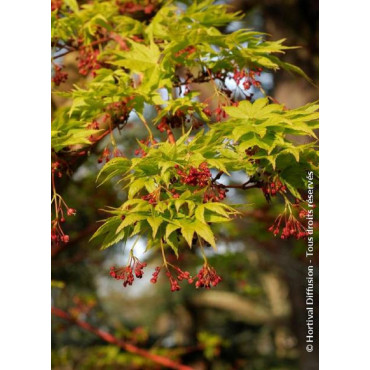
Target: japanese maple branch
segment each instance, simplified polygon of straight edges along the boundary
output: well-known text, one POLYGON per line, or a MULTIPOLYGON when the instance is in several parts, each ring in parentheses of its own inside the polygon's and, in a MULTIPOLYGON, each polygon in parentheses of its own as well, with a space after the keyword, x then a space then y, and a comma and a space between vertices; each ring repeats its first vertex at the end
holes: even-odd
POLYGON ((75 47, 71 45, 65 44, 62 45, 57 43, 56 46, 67 49, 68 50, 58 55, 54 55, 52 59, 57 59, 74 51, 76 51, 90 47, 98 45, 111 40, 116 41, 119 45, 121 49, 125 51, 129 50, 128 46, 125 40, 119 35, 113 32, 111 32, 108 37, 104 37, 90 43, 90 44, 86 45, 82 45, 79 47, 75 47))
POLYGON ((250 183, 238 184, 234 184, 228 185, 218 184, 219 187, 230 189, 228 188, 240 189, 245 190, 253 188, 260 188, 261 186, 262 185, 258 182, 254 183, 250 183))
MULTIPOLYGON (((249 180, 242 184, 234 184, 226 185, 218 183, 216 183, 217 186, 223 188, 230 189, 228 188, 240 189, 245 190, 253 188, 260 188, 262 184, 261 183, 260 181, 256 181, 252 179, 249 179, 249 180)), ((224 173, 223 171, 219 171, 216 176, 212 179, 212 183, 214 183, 221 178, 221 177, 224 173)))
POLYGON ((115 337, 111 334, 107 332, 100 329, 96 328, 90 324, 84 321, 75 319, 68 313, 56 307, 51 307, 51 313, 56 316, 72 323, 82 328, 83 329, 92 333, 109 343, 114 344, 126 351, 140 356, 150 360, 156 363, 171 369, 186 370, 194 370, 190 367, 185 365, 180 364, 165 357, 151 353, 143 349, 137 347, 129 343, 127 343, 115 337))
POLYGON ((219 171, 217 175, 212 179, 212 183, 213 183, 221 178, 221 177, 224 173, 223 171, 219 171))
POLYGON ((89 151, 90 151, 105 137, 110 134, 117 128, 120 126, 116 125, 112 124, 112 125, 107 123, 105 127, 101 128, 105 130, 102 134, 95 134, 91 136, 90 141, 91 139, 91 144, 89 145, 75 145, 71 147, 69 151, 64 152, 62 151, 58 152, 58 155, 62 155, 60 156, 66 155, 79 157, 87 155, 89 151))
POLYGON ((81 50, 82 49, 100 44, 110 40, 114 38, 111 37, 105 37, 90 43, 89 45, 83 45, 79 47, 74 47, 71 45, 65 44, 67 45, 63 45, 64 47, 64 48, 68 49, 67 51, 62 53, 58 55, 55 55, 51 58, 54 60, 66 55, 72 52, 81 50))

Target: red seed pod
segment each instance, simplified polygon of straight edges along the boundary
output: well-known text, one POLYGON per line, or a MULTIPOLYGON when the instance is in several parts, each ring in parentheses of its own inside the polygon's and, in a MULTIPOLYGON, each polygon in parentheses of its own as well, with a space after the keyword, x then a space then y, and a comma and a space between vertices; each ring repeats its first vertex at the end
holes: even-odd
POLYGON ((203 288, 210 289, 213 285, 213 287, 217 286, 220 281, 222 281, 222 278, 217 274, 215 269, 207 264, 206 263, 198 273, 197 276, 196 288, 205 287, 203 288))
POLYGON ((141 263, 136 257, 132 257, 128 265, 124 267, 118 267, 112 266, 110 269, 110 276, 118 280, 123 280, 123 286, 132 285, 134 278, 142 278, 143 274, 143 268, 148 265, 145 263, 141 263))
POLYGON ((67 213, 68 216, 71 216, 76 214, 76 210, 72 208, 68 208, 67 213))

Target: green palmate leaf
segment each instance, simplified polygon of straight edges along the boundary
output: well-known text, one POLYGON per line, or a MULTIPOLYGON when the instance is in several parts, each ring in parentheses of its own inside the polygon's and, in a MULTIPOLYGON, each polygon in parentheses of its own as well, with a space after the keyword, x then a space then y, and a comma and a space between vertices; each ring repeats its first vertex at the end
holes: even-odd
POLYGON ((216 245, 214 235, 211 229, 208 224, 196 220, 194 223, 194 227, 197 234, 214 248, 216 248, 216 245))
POLYGON ((210 166, 211 167, 215 168, 221 171, 222 171, 227 174, 230 175, 228 170, 225 165, 225 163, 221 158, 219 159, 208 159, 207 162, 210 166))
POLYGON ((124 230, 117 234, 117 229, 122 221, 121 216, 116 216, 108 219, 93 235, 90 240, 94 242, 96 245, 100 245, 100 249, 105 249, 117 243, 125 237, 124 230))
POLYGON ((277 65, 286 70, 290 72, 292 72, 304 78, 311 83, 313 83, 312 81, 302 69, 297 66, 291 64, 286 62, 284 62, 278 58, 274 56, 271 56, 271 60, 273 60, 277 65))
POLYGON ((116 52, 116 60, 110 63, 111 64, 127 68, 134 72, 145 72, 146 70, 150 70, 151 74, 159 61, 160 53, 158 46, 154 43, 148 46, 132 41, 130 41, 130 50, 123 52, 116 52))
POLYGON ((253 132, 249 132, 239 137, 241 143, 238 147, 238 150, 243 153, 249 148, 256 146, 267 151, 269 153, 281 142, 278 138, 274 133, 270 133, 266 135, 262 138, 253 132))
POLYGON ((161 169, 161 176, 165 175, 164 174, 168 169, 173 168, 176 164, 176 162, 168 161, 160 161, 158 164, 158 165, 161 169))
POLYGON ((204 206, 203 204, 197 207, 195 211, 195 215, 196 219, 200 221, 201 222, 205 223, 205 219, 204 215, 205 211, 204 206))
POLYGON ((114 158, 113 158, 107 163, 104 166, 100 171, 97 177, 97 183, 101 178, 100 185, 110 180, 112 178, 119 175, 124 175, 129 169, 131 165, 131 161, 126 158, 118 157, 114 158))
POLYGON ((205 203, 203 206, 204 208, 209 210, 213 212, 221 215, 227 218, 230 218, 230 214, 235 214, 237 212, 230 207, 225 204, 221 203, 211 202, 213 203, 205 203))
POLYGON ((66 147, 77 145, 91 145, 91 141, 89 139, 90 135, 95 135, 100 133, 104 130, 89 130, 84 127, 77 129, 70 129, 65 131, 59 130, 53 130, 51 138, 51 147, 57 152, 66 147))
POLYGON ((163 221, 164 220, 160 217, 150 216, 146 218, 147 221, 150 225, 152 229, 152 234, 153 238, 155 238, 159 227, 163 221))
POLYGON ((188 244, 191 249, 192 246, 192 242, 195 230, 195 225, 192 223, 185 223, 185 224, 181 226, 181 233, 184 238, 188 244))
MULTIPOLYGON (((92 241, 104 249, 134 235, 146 236, 149 248, 157 247, 162 239, 169 245, 178 257, 180 233, 191 248, 195 236, 216 248, 212 224, 229 222, 238 213, 232 206, 219 202, 204 203, 205 194, 211 194, 216 183, 227 185, 226 177, 233 175, 235 171, 243 171, 251 178, 261 175, 260 179, 279 177, 294 197, 300 197, 300 191, 305 188, 304 175, 308 169, 318 171, 318 159, 315 144, 298 145, 293 139, 297 136, 308 136, 316 139, 315 131, 318 127, 318 102, 289 110, 282 104, 271 104, 269 98, 263 97, 252 102, 246 99, 235 105, 223 107, 227 115, 223 121, 213 124, 205 111, 214 104, 199 85, 212 79, 212 95, 219 96, 218 71, 230 77, 234 70, 248 72, 260 67, 270 71, 282 68, 309 79, 302 69, 280 60, 277 56, 292 48, 283 44, 285 40, 268 41, 268 35, 248 29, 225 33, 226 25, 243 18, 243 14, 230 12, 227 6, 211 0, 179 2, 167 1, 155 2, 155 11, 144 18, 139 14, 122 11, 124 1, 93 1, 83 4, 75 0, 65 0, 61 8, 52 13, 53 53, 64 53, 59 45, 76 48, 81 52, 98 51, 97 61, 102 67, 75 85, 71 91, 61 93, 70 103, 55 112, 52 127, 51 143, 54 157, 73 155, 76 146, 86 148, 91 145, 90 136, 96 137, 104 131, 91 130, 89 125, 94 121, 108 125, 114 136, 117 126, 122 134, 122 141, 118 145, 131 153, 130 143, 136 139, 145 156, 130 158, 112 158, 99 172, 97 180, 100 185, 117 177, 127 191, 128 200, 118 208, 110 208, 106 211, 111 215, 92 237, 92 241), (207 179, 207 186, 188 185, 178 172, 176 164, 188 175, 190 167, 198 168, 204 161, 214 176, 218 172, 223 172, 222 177, 212 181, 207 179), (176 143, 169 142, 165 129, 163 133, 152 129, 165 118, 175 137, 176 143), (151 193, 155 200, 150 202, 141 197, 151 193), (122 110, 113 107, 123 103, 122 110), (183 92, 187 85, 192 91, 183 92)), ((86 54, 90 64, 94 64, 92 55, 86 54)), ((223 104, 228 99, 221 99, 218 103, 223 104)), ((103 144, 98 143, 92 152, 103 144)), ((53 89, 58 89, 55 82, 53 89)))
POLYGON ((166 227, 166 231, 165 235, 167 239, 175 230, 176 230, 180 228, 181 228, 181 226, 177 224, 169 223, 168 223, 166 227))
POLYGON ((177 201, 176 199, 174 203, 175 205, 176 211, 179 212, 179 210, 183 204, 184 205, 186 202, 186 200, 182 199, 177 199, 177 201))
POLYGON ((156 206, 155 207, 155 211, 157 211, 159 213, 164 213, 168 208, 168 204, 164 202, 158 202, 156 206))
POLYGON ((135 223, 133 228, 132 231, 129 236, 132 237, 138 234, 142 235, 146 233, 149 229, 148 230, 148 225, 145 220, 141 220, 143 221, 138 221, 135 223))
MULTIPOLYGON (((273 169, 275 170, 276 168, 276 161, 277 155, 267 155, 269 156, 260 157, 262 158, 266 158, 271 164, 273 169)), ((257 158, 259 158, 258 156, 257 158)))
POLYGON ((147 219, 148 215, 146 215, 135 213, 129 213, 125 218, 119 225, 117 228, 116 233, 118 233, 126 227, 136 223, 137 221, 141 221, 142 220, 147 219))
POLYGON ((119 242, 125 239, 127 239, 127 235, 124 230, 121 231, 115 234, 115 237, 112 237, 112 234, 107 235, 104 239, 101 245, 100 249, 103 250, 118 243, 119 242))
POLYGON ((147 178, 142 177, 144 178, 139 178, 135 180, 129 185, 128 198, 131 199, 143 188, 144 188, 148 180, 147 179, 147 178))
POLYGON ((192 216, 194 212, 195 206, 195 202, 194 202, 190 200, 186 201, 188 207, 189 213, 188 211, 188 216, 192 216))
POLYGON ((150 193, 151 193, 157 189, 157 184, 155 180, 156 179, 150 178, 146 180, 145 187, 149 194, 150 193))
POLYGON ((178 238, 176 234, 177 233, 172 233, 165 239, 167 243, 171 248, 174 252, 177 258, 179 256, 178 251, 179 243, 178 238))
POLYGON ((221 223, 230 222, 230 218, 223 217, 213 214, 205 214, 205 220, 206 222, 215 223, 221 223))

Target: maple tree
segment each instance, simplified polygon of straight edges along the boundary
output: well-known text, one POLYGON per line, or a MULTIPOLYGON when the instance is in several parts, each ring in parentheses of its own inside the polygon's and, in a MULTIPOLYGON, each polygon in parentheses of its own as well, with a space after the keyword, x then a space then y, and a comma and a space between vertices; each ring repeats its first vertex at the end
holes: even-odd
MULTIPOLYGON (((284 45, 284 40, 270 41, 268 35, 247 29, 226 33, 221 28, 240 19, 243 14, 230 12, 226 5, 217 5, 212 0, 189 2, 147 0, 139 1, 93 1, 80 5, 74 0, 53 0, 52 5, 52 38, 53 92, 69 99, 69 104, 57 109, 53 115, 51 136, 52 158, 52 212, 51 237, 54 248, 69 243, 69 237, 63 230, 63 222, 79 211, 69 206, 58 192, 58 181, 68 178, 76 168, 104 138, 110 137, 110 142, 101 153, 97 163, 105 163, 97 175, 98 185, 116 180, 128 197, 119 208, 114 208, 107 204, 105 210, 109 216, 91 238, 92 244, 104 249, 134 237, 145 238, 148 250, 158 251, 164 263, 155 269, 151 281, 155 284, 161 271, 165 272, 172 291, 180 290, 183 279, 199 288, 216 286, 222 279, 208 262, 204 250, 209 247, 217 248, 217 238, 213 226, 243 216, 246 204, 229 204, 227 194, 230 189, 261 189, 261 196, 270 202, 273 197, 280 197, 286 204, 272 225, 265 225, 271 236, 304 238, 307 230, 301 221, 306 215, 305 193, 308 169, 318 175, 317 137, 314 130, 318 128, 318 102, 290 110, 265 92, 261 74, 285 69, 311 81, 300 68, 283 61, 280 56, 293 47, 284 45), (203 264, 199 272, 182 271, 181 267, 166 257, 170 252, 179 257, 185 248, 198 248, 203 258, 203 264), (70 92, 61 88, 69 77, 60 59, 73 52, 78 70, 82 77, 70 92), (137 148, 133 151, 118 149, 117 141, 128 131, 140 126, 141 135, 137 140, 137 148), (241 172, 248 178, 242 183, 233 183, 232 175, 241 172), (201 86, 207 84, 212 87, 212 92, 205 97, 201 86), (312 138, 307 144, 296 144, 299 136, 312 138)), ((112 266, 110 274, 126 286, 141 278, 147 263, 137 260, 133 244, 126 267, 112 266)))

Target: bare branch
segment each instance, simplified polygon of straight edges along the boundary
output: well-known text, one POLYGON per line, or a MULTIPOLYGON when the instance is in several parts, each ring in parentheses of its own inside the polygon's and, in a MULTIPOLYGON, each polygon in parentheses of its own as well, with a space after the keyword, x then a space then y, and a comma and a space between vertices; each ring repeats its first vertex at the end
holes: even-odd
POLYGON ((96 328, 90 324, 84 321, 78 320, 74 318, 68 313, 56 307, 51 307, 51 313, 56 316, 72 323, 82 328, 83 329, 92 333, 109 343, 114 344, 126 351, 140 356, 148 359, 156 363, 164 366, 171 369, 184 370, 193 370, 191 367, 184 365, 178 363, 166 357, 154 354, 130 344, 123 341, 115 337, 111 334, 107 332, 100 329, 96 328))

